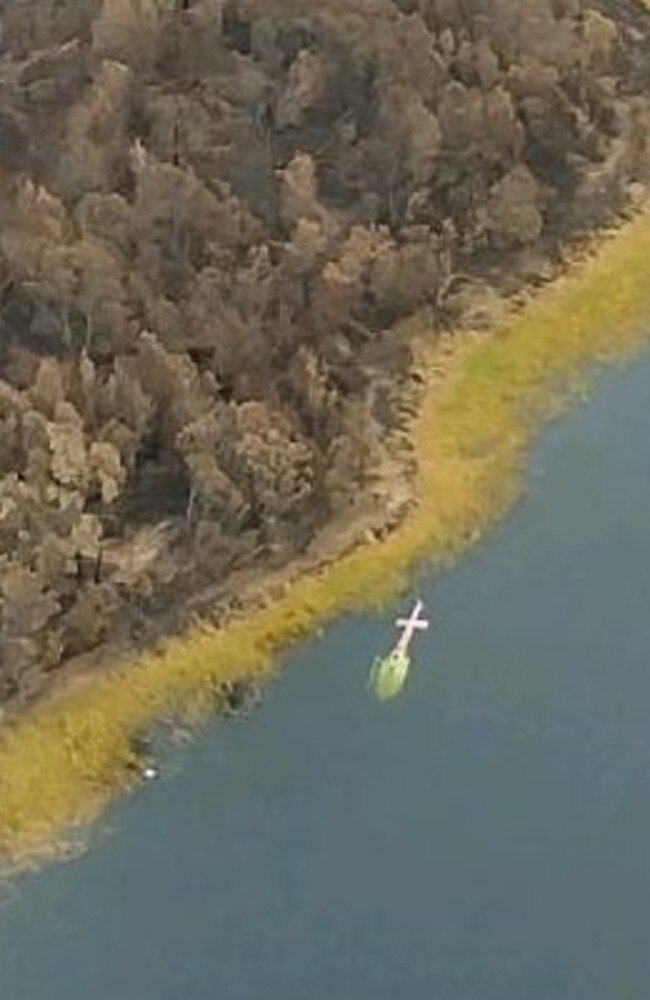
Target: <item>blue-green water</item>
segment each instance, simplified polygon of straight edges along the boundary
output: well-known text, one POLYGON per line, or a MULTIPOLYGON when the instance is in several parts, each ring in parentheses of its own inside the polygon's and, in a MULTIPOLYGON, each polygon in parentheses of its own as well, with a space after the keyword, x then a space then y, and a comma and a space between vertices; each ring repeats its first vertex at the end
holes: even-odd
POLYGON ((532 457, 529 496, 487 543, 441 580, 426 576, 414 586, 427 603, 436 627, 417 641, 411 675, 401 698, 381 705, 365 689, 368 663, 392 639, 389 618, 349 618, 291 654, 285 671, 250 722, 216 725, 174 759, 173 773, 124 802, 110 817, 110 828, 86 857, 17 883, 0 910, 0 999, 10 1000, 648 1000, 650 991, 650 358, 626 372, 609 373, 591 403, 549 431, 532 457))

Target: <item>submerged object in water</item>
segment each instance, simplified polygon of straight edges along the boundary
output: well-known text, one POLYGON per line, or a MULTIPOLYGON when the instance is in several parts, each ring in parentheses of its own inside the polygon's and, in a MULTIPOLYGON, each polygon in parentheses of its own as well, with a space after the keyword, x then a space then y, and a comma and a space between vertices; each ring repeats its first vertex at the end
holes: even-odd
POLYGON ((402 629, 402 633, 395 647, 385 656, 375 658, 372 665, 369 678, 369 686, 373 688, 380 700, 387 700, 395 696, 402 688, 407 676, 410 664, 409 645, 416 631, 428 629, 428 620, 419 617, 423 606, 422 602, 417 600, 409 617, 396 619, 396 625, 402 629))
POLYGON ((371 668, 369 683, 380 700, 387 700, 398 694, 405 682, 410 664, 410 658, 409 654, 400 650, 396 647, 388 655, 381 657, 376 657, 371 668))

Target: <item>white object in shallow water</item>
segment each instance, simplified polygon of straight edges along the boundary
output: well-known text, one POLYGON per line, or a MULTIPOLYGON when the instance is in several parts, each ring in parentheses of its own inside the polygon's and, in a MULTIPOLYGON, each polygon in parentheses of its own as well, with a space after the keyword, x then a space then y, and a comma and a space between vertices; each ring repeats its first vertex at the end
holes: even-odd
POLYGON ((142 773, 142 777, 146 780, 153 780, 159 777, 159 771, 154 765, 148 765, 143 768, 142 773))
POLYGON ((419 616, 424 606, 421 601, 417 600, 408 618, 398 618, 394 624, 401 630, 401 634, 396 644, 388 655, 375 657, 371 669, 369 679, 369 686, 373 688, 380 700, 386 700, 395 696, 402 688, 406 680, 410 664, 409 645, 416 631, 428 629, 429 621, 419 616))
POLYGON ((411 641, 416 631, 421 630, 426 630, 429 624, 428 620, 420 617, 420 613, 423 608, 423 601, 417 600, 409 617, 407 618, 398 618, 395 623, 397 627, 402 629, 402 633, 395 648, 402 653, 407 653, 411 641))

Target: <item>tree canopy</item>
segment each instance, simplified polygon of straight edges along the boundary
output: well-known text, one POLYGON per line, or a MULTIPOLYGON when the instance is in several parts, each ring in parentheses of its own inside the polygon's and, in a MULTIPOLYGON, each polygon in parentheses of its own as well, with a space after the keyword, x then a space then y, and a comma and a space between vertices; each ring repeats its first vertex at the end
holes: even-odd
POLYGON ((379 383, 400 386, 410 355, 397 321, 426 307, 439 327, 454 325, 457 281, 487 280, 512 286, 530 272, 531 253, 553 262, 564 241, 605 222, 625 205, 631 185, 648 181, 650 122, 650 18, 639 8, 595 0, 237 0, 0 0, 0 700, 35 691, 67 658, 117 635, 133 635, 202 586, 223 585, 232 570, 264 558, 288 559, 367 482, 380 458, 387 429, 399 418, 391 401, 377 405, 379 383))

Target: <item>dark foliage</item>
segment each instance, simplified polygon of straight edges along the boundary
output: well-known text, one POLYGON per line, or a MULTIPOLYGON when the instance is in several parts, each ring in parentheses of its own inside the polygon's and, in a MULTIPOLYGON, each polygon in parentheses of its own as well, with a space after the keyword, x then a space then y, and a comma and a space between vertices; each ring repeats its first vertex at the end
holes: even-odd
POLYGON ((376 390, 380 380, 397 383, 408 362, 408 346, 393 328, 399 319, 427 306, 440 324, 452 322, 457 281, 535 273, 567 237, 602 224, 624 204, 631 183, 647 181, 649 158, 649 19, 639 6, 620 4, 620 15, 604 0, 216 0, 0 0, 0 700, 36 689, 65 659, 120 634, 138 634, 146 623, 204 585, 224 582, 232 568, 264 558, 287 559, 369 478, 393 411, 376 390))

